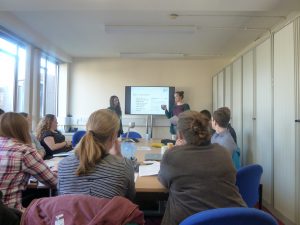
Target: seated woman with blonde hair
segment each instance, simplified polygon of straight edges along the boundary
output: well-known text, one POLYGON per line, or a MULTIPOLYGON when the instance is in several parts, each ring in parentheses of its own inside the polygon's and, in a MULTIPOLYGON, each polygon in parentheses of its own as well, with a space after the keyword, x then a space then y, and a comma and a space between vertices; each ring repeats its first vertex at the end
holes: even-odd
POLYGON ((0 190, 3 194, 3 204, 12 208, 16 208, 20 210, 24 209, 21 202, 22 194, 22 190, 26 189, 30 177, 33 176, 39 181, 50 187, 56 187, 56 175, 50 170, 36 150, 31 145, 31 138, 29 132, 29 126, 27 121, 21 114, 11 112, 5 113, 0 116, 0 190))
POLYGON ((52 114, 46 114, 41 120, 38 125, 36 135, 41 144, 44 148, 46 152, 46 154, 45 159, 50 158, 52 158, 53 154, 58 153, 64 152, 72 150, 72 146, 70 141, 66 141, 64 136, 61 132, 57 130, 57 125, 58 125, 56 116, 52 114))
POLYGON ((236 171, 233 166, 229 152, 223 147, 217 144, 211 144, 210 139, 209 122, 201 113, 194 111, 185 111, 180 114, 177 126, 177 135, 178 139, 175 147, 170 150, 166 151, 162 158, 161 165, 158 177, 160 182, 169 190, 169 196, 163 220, 162 225, 178 225, 182 220, 191 215, 208 209, 230 207, 246 207, 246 206, 235 184, 236 180, 236 171))
POLYGON ((106 198, 112 198, 115 196, 123 196, 133 200, 135 194, 134 173, 133 166, 130 160, 122 157, 119 142, 117 139, 120 121, 118 115, 109 109, 102 109, 92 113, 90 116, 86 125, 86 133, 75 148, 75 153, 65 158, 59 163, 58 170, 58 186, 59 194, 84 194, 106 198))

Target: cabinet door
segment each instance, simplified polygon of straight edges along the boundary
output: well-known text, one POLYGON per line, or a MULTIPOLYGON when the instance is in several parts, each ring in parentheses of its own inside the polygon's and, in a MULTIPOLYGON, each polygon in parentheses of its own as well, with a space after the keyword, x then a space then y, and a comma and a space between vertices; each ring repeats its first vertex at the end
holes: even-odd
POLYGON ((232 90, 232 79, 231 66, 227 66, 229 67, 226 67, 225 72, 225 92, 224 90, 225 95, 224 102, 225 100, 224 105, 231 109, 232 107, 232 94, 231 96, 232 90))
POLYGON ((241 58, 233 62, 232 85, 232 125, 236 132, 237 136, 237 143, 240 148, 241 148, 241 160, 243 163, 243 159, 242 138, 242 62, 241 58))
POLYGON ((276 209, 292 221, 295 222, 295 201, 296 197, 295 192, 295 181, 296 177, 295 170, 295 104, 295 98, 296 94, 295 89, 294 44, 294 39, 293 24, 292 22, 274 35, 274 208, 276 209))
POLYGON ((217 108, 218 106, 218 77, 217 75, 213 77, 213 110, 214 112, 217 108))
POLYGON ((254 119, 253 110, 253 96, 254 92, 253 90, 254 86, 253 83, 254 79, 253 54, 253 49, 243 56, 243 82, 242 88, 243 96, 242 94, 243 113, 242 117, 243 121, 243 156, 244 154, 243 161, 244 166, 253 162, 254 156, 253 145, 254 141, 253 128, 253 117, 254 119))
POLYGON ((255 117, 256 119, 254 124, 255 128, 255 162, 262 165, 264 171, 262 176, 261 181, 263 185, 263 198, 268 204, 272 205, 273 185, 273 174, 272 170, 273 164, 273 154, 272 149, 273 137, 272 133, 273 115, 272 110, 273 106, 272 101, 272 86, 271 63, 271 40, 269 39, 256 47, 255 55, 256 77, 256 83, 255 87, 256 91, 255 103, 256 107, 256 112, 255 117))
POLYGON ((218 102, 217 100, 218 104, 218 108, 223 107, 224 105, 224 73, 223 71, 219 73, 218 76, 218 102))

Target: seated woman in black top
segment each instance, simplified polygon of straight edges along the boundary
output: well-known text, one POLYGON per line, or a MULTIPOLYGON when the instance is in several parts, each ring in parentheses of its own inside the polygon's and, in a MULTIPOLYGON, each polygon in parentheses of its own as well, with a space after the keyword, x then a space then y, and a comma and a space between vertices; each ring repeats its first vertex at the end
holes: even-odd
POLYGON ((55 115, 50 114, 46 114, 39 123, 37 127, 37 137, 41 144, 45 149, 46 153, 45 158, 51 158, 54 154, 68 151, 72 149, 71 142, 65 140, 65 136, 59 131, 57 129, 57 120, 55 116, 55 115))

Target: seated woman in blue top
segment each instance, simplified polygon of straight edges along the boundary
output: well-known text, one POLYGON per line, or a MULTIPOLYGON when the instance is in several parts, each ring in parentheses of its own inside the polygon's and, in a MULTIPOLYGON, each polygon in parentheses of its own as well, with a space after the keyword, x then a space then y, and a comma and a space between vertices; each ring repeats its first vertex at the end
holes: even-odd
POLYGON ((183 102, 184 95, 184 91, 176 91, 174 95, 175 100, 175 104, 172 109, 171 107, 169 110, 166 107, 166 105, 162 105, 161 107, 164 111, 165 109, 165 114, 167 117, 167 118, 171 119, 170 132, 171 134, 175 135, 176 133, 176 129, 178 117, 179 114, 187 110, 190 110, 190 108, 189 104, 183 102))
POLYGON ((105 198, 112 198, 115 196, 121 196, 126 197, 132 200, 135 195, 134 173, 133 166, 130 160, 123 157, 122 158, 119 141, 117 140, 117 136, 119 129, 119 119, 116 113, 108 109, 101 109, 91 114, 86 125, 86 133, 81 140, 75 147, 75 153, 65 158, 59 163, 58 170, 58 186, 59 194, 85 194, 105 198))
POLYGON ((46 152, 45 159, 50 158, 54 155, 53 154, 64 152, 71 150, 72 148, 71 142, 65 140, 65 136, 59 131, 57 129, 57 120, 54 114, 46 114, 39 123, 37 127, 37 131, 36 135, 41 144, 44 148, 46 152))

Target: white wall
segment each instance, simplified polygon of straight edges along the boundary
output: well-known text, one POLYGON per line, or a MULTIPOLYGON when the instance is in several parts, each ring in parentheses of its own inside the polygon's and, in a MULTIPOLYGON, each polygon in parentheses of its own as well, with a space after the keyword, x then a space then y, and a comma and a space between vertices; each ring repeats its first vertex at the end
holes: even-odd
MULTIPOLYGON (((192 110, 198 110, 207 109, 212 110, 212 85, 211 74, 215 73, 229 61, 225 59, 221 60, 143 60, 109 59, 75 59, 71 67, 70 84, 70 113, 75 117, 87 117, 94 111, 100 108, 107 108, 109 104, 109 97, 114 94, 118 96, 120 100, 122 109, 124 112, 125 90, 125 86, 139 85, 142 86, 175 86, 177 90, 183 90, 185 93, 185 102, 189 104, 192 110)), ((169 137, 169 128, 166 126, 154 130, 153 135, 158 138, 169 137)), ((85 119, 81 120, 79 118, 78 124, 84 124, 85 119)), ((129 117, 133 116, 124 115, 124 120, 129 117)), ((145 128, 140 128, 143 132, 145 128)))

